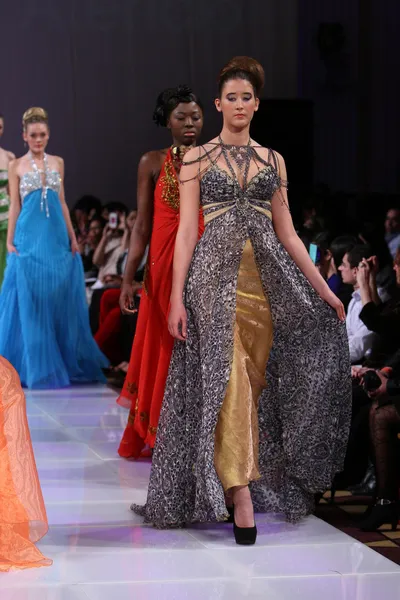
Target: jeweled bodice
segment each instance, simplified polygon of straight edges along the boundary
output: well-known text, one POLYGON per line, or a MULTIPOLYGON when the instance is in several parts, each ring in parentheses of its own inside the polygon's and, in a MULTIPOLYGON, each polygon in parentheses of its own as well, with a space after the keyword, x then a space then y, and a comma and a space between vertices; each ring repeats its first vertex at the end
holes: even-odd
MULTIPOLYGON (((20 187, 19 185, 21 201, 23 201, 27 195, 34 191, 43 189, 42 173, 38 172, 30 171, 23 174, 20 179, 20 187)), ((56 193, 60 193, 61 183, 61 177, 59 172, 52 170, 47 173, 46 180, 46 188, 55 191, 56 193)))
POLYGON ((227 171, 214 164, 205 173, 201 181, 201 202, 206 223, 235 207, 242 213, 248 209, 252 208, 271 217, 271 201, 274 194, 282 185, 281 179, 273 165, 266 165, 259 170, 257 174, 252 177, 244 188, 241 187, 238 180, 233 178, 227 171))

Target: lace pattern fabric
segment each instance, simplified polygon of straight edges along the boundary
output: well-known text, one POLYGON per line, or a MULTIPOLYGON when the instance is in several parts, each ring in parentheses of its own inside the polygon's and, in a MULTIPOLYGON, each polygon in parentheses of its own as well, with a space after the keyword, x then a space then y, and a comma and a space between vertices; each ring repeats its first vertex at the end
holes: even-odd
POLYGON ((280 177, 275 153, 261 148, 253 149, 247 179, 239 180, 233 164, 228 167, 220 145, 199 149, 198 170, 201 204, 205 215, 206 229, 195 250, 185 286, 185 302, 188 318, 186 343, 175 342, 160 419, 146 506, 135 509, 157 527, 179 526, 186 523, 224 520, 227 516, 223 487, 215 469, 215 431, 232 370, 238 274, 245 244, 250 240, 265 297, 270 303, 274 335, 272 348, 265 375, 267 386, 261 392, 258 403, 259 449, 259 479, 250 485, 256 511, 283 512, 289 521, 296 522, 314 509, 314 494, 329 487, 335 474, 342 469, 349 429, 351 402, 350 362, 346 330, 333 311, 318 295, 296 265, 276 236, 271 219, 271 204, 276 193, 286 202, 281 190, 286 184, 280 177))

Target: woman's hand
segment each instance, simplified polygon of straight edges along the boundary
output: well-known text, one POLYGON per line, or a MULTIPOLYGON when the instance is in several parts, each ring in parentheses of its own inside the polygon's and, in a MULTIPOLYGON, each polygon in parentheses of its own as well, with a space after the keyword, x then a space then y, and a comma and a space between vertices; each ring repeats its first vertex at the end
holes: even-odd
POLYGON ((368 392, 368 396, 375 399, 375 398, 379 399, 386 395, 387 393, 387 388, 388 378, 385 373, 383 373, 379 370, 375 371, 379 378, 381 382, 381 383, 380 387, 374 390, 372 390, 368 392))
POLYGON ((14 253, 18 255, 18 253, 16 248, 13 243, 7 242, 7 250, 9 254, 14 253))
POLYGON ((81 253, 80 252, 80 250, 79 245, 76 239, 76 238, 72 240, 71 241, 71 251, 73 255, 81 253))
POLYGON ((171 303, 171 307, 168 320, 168 328, 171 335, 176 339, 182 341, 186 341, 187 333, 187 313, 184 305, 182 301, 174 303, 171 303))
POLYGON ((109 240, 112 236, 115 230, 114 230, 107 224, 104 228, 103 230, 102 237, 103 240, 109 240))
POLYGON ((119 217, 119 222, 118 229, 124 232, 127 228, 126 217, 125 213, 121 213, 121 214, 119 217))
POLYGON ((351 375, 353 379, 356 379, 361 380, 364 374, 369 370, 372 370, 368 367, 352 366, 351 369, 351 375))
POLYGON ((370 268, 371 276, 372 278, 376 279, 377 274, 379 270, 379 262, 377 256, 373 256, 366 260, 366 261, 370 268))
POLYGON ((133 284, 129 284, 123 283, 121 288, 121 292, 119 302, 120 308, 123 314, 133 314, 137 312, 137 308, 135 307, 134 296, 139 292, 142 287, 142 283, 134 282, 133 284))
POLYGON ((333 292, 329 291, 325 298, 324 296, 323 298, 336 312, 339 319, 343 322, 346 320, 346 316, 344 307, 342 302, 341 301, 333 292))

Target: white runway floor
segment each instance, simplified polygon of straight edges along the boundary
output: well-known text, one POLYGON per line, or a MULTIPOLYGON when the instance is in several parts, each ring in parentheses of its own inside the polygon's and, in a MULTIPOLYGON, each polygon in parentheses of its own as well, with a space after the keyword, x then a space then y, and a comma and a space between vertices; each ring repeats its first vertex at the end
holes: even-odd
POLYGON ((118 458, 116 451, 128 414, 115 404, 115 393, 103 386, 91 386, 59 391, 27 393, 28 412, 35 452, 50 523, 50 532, 40 544, 41 550, 55 562, 52 567, 0 575, 0 600, 234 600, 244 598, 275 600, 400 600, 400 568, 377 553, 316 518, 311 517, 297 527, 286 524, 276 515, 258 516, 259 536, 255 547, 239 547, 234 544, 231 526, 224 524, 193 527, 186 530, 160 531, 142 525, 141 519, 129 511, 130 502, 144 502, 149 472, 149 462, 130 462, 118 458))

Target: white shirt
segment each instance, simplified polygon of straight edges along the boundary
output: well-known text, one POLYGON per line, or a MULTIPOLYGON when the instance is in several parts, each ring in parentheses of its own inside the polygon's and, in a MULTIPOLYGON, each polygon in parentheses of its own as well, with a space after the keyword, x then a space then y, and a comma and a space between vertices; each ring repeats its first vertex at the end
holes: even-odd
MULTIPOLYGON (((368 329, 359 316, 363 307, 360 292, 356 289, 352 295, 352 299, 349 304, 346 320, 346 327, 348 336, 351 362, 354 363, 361 361, 364 357, 367 351, 371 349, 376 338, 376 334, 368 329)), ((384 289, 378 289, 378 294, 382 302, 386 302, 389 298, 389 294, 384 289)))

